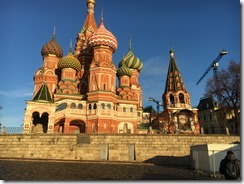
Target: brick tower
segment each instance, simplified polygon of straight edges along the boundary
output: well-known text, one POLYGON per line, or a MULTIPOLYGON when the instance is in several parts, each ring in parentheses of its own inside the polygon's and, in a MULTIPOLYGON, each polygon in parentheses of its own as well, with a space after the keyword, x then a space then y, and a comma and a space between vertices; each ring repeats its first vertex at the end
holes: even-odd
POLYGON ((199 131, 198 114, 197 109, 191 107, 191 102, 190 95, 187 91, 182 78, 174 56, 174 51, 170 49, 170 58, 167 76, 165 90, 162 96, 163 102, 163 106, 164 110, 159 116, 159 126, 162 127, 165 132, 170 133, 196 134, 198 134, 200 130, 199 131))

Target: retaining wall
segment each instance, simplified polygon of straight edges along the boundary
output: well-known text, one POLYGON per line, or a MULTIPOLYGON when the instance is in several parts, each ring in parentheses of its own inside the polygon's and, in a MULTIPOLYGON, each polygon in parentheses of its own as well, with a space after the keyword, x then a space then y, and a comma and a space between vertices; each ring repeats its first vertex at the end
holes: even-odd
POLYGON ((68 135, 52 134, 22 134, 20 135, 0 135, 0 158, 17 158, 52 159, 83 160, 100 160, 123 161, 128 161, 149 162, 157 164, 167 164, 190 165, 190 147, 194 145, 211 144, 224 144, 240 142, 240 136, 220 135, 164 135, 156 134, 152 135, 148 134, 140 135, 103 135, 99 134, 95 135, 83 134, 68 135))

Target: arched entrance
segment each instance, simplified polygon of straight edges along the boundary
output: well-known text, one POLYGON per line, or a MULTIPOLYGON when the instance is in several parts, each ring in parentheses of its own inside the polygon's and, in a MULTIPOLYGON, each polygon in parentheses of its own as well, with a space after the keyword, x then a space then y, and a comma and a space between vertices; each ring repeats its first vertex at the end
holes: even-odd
POLYGON ((45 112, 40 116, 40 113, 35 111, 35 112, 32 113, 32 118, 33 122, 32 123, 34 126, 34 133, 47 133, 48 125, 49 114, 45 112))
POLYGON ((86 125, 84 121, 82 120, 72 120, 68 123, 66 122, 65 124, 65 121, 68 121, 64 119, 66 118, 63 118, 61 119, 57 122, 55 123, 54 128, 54 132, 59 133, 86 133, 86 125))
POLYGON ((74 133, 85 133, 86 131, 86 125, 84 121, 80 120, 72 120, 70 123, 69 127, 70 127, 69 129, 74 133))

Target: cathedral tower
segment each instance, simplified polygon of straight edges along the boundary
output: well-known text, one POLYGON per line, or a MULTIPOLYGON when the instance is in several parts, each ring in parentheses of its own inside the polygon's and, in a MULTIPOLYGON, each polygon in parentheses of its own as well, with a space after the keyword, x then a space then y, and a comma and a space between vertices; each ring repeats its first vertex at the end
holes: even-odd
POLYGON ((190 95, 187 91, 182 78, 178 67, 176 63, 173 50, 169 50, 170 58, 167 77, 166 81, 165 90, 162 96, 163 102, 164 111, 159 115, 159 127, 165 131, 163 132, 172 133, 193 134, 197 134, 200 132, 199 128, 197 108, 191 108, 190 95))
POLYGON ((97 26, 94 15, 95 0, 87 0, 87 14, 83 27, 79 33, 78 33, 75 51, 74 56, 80 61, 82 69, 78 72, 78 76, 80 80, 79 86, 79 90, 82 95, 86 95, 88 91, 88 75, 90 67, 91 62, 93 57, 93 49, 90 48, 88 44, 88 38, 97 30, 97 26))
POLYGON ((170 55, 170 58, 168 72, 166 81, 165 90, 163 96, 163 105, 164 109, 171 108, 191 108, 190 95, 186 90, 184 83, 174 57, 174 51, 172 50, 169 51, 170 55))

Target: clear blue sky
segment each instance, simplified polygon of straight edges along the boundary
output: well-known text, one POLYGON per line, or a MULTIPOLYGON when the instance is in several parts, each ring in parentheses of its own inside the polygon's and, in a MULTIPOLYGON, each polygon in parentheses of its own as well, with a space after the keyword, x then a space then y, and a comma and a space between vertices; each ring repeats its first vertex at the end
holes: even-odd
MULTIPOLYGON (((203 96, 207 79, 213 76, 212 70, 196 87, 196 82, 222 49, 226 49, 229 53, 221 59, 219 70, 227 67, 230 59, 240 63, 240 1, 236 0, 152 0, 96 0, 95 15, 98 25, 103 11, 105 27, 116 36, 118 43, 118 48, 113 57, 113 62, 117 65, 129 48, 129 38, 132 38, 132 47, 134 54, 145 64, 139 78, 143 91, 143 106, 153 105, 156 110, 155 104, 147 100, 150 96, 162 102, 162 95, 164 91, 169 61, 169 50, 173 48, 178 66, 187 90, 191 95, 192 106, 197 106, 201 97, 203 96)), ((86 16, 86 0, 1 0, 0 13, 0 21, 1 25, 0 34, 0 104, 3 108, 0 112, 0 122, 5 126, 20 126, 23 121, 25 100, 31 100, 33 92, 33 74, 42 64, 41 47, 51 39, 54 25, 56 26, 56 39, 63 49, 64 55, 68 53, 70 38, 75 43, 76 38, 82 27, 86 16)))

